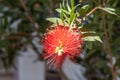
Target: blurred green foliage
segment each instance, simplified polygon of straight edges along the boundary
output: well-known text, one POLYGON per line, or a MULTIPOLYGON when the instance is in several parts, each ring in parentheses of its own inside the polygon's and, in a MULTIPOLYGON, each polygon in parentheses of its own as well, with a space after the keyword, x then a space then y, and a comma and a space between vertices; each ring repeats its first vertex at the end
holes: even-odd
MULTIPOLYGON (((25 49, 28 44, 32 44, 32 41, 36 36, 39 37, 38 35, 34 35, 34 36, 31 34, 36 32, 36 31, 32 24, 27 17, 25 11, 21 5, 20 1, 18 0, 0 0, 0 60, 2 60, 3 64, 5 67, 7 69, 14 66, 14 60, 17 55, 18 51, 22 50, 26 50, 25 49)), ((96 43, 90 42, 86 42, 87 46, 88 46, 84 59, 77 58, 78 62, 78 63, 83 64, 83 65, 86 69, 86 78, 88 78, 88 80, 112 80, 112 74, 109 65, 108 66, 109 60, 108 55, 105 50, 105 47, 106 41, 104 37, 103 27, 102 24, 103 24, 102 19, 102 10, 96 10, 91 16, 87 18, 87 20, 83 22, 86 29, 90 29, 95 31, 99 34, 103 41, 103 44, 101 44, 97 42, 96 43)), ((52 24, 47 21, 46 22, 46 18, 55 16, 58 17, 60 16, 56 13, 55 8, 59 7, 59 3, 63 0, 25 0, 25 2, 28 8, 30 14, 38 26, 38 30, 39 34, 43 34, 50 25, 50 24, 52 24)), ((114 65, 120 68, 120 36, 119 38, 120 32, 120 19, 118 16, 112 15, 111 16, 112 13, 108 11, 106 11, 105 16, 107 29, 109 36, 110 45, 112 53, 113 56, 115 60, 115 64, 114 65)), ((120 0, 105 0, 107 1, 105 5, 106 9, 107 7, 111 7, 111 9, 115 9, 115 11, 119 16, 120 14, 120 0)), ((79 15, 82 17, 96 6, 100 5, 101 4, 100 0, 83 0, 83 1, 80 6, 82 7, 84 5, 89 5, 89 8, 87 12, 82 15, 79 15)), ((75 4, 79 4, 79 0, 75 0, 75 4)), ((118 73, 118 77, 120 75, 119 71, 118 73)))

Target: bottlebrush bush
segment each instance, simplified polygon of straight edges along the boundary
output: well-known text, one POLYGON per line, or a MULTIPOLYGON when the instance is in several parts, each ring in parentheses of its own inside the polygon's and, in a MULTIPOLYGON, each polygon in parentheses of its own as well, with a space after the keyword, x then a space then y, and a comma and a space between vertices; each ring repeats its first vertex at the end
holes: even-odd
POLYGON ((48 66, 53 66, 59 69, 64 61, 65 58, 67 57, 74 62, 83 65, 86 69, 86 78, 92 80, 116 80, 117 76, 118 78, 120 74, 118 71, 120 67, 120 37, 119 39, 120 31, 120 17, 119 19, 120 11, 120 0, 74 0, 68 0, 70 1, 64 0, 0 0, 0 59, 5 68, 8 69, 11 67, 15 67, 14 64, 14 60, 20 50, 26 50, 26 45, 31 45, 38 55, 39 58, 42 58, 47 60, 48 66), (41 52, 39 50, 33 42, 35 38, 39 38, 39 45, 43 45, 43 49, 44 53, 43 52, 41 57, 41 52), (80 56, 84 50, 85 51, 84 58, 79 57, 80 56))
MULTIPOLYGON (((45 35, 45 37, 43 41, 43 43, 45 54, 43 58, 49 60, 47 60, 50 65, 53 64, 54 64, 54 66, 60 67, 64 61, 65 58, 68 57, 73 60, 75 57, 79 57, 81 52, 82 52, 83 44, 84 42, 94 41, 98 41, 102 43, 102 41, 95 31, 92 31, 88 29, 88 31, 84 29, 83 21, 85 21, 87 17, 82 15, 85 14, 87 11, 89 6, 87 5, 82 6, 80 10, 77 10, 77 9, 80 5, 81 4, 74 5, 74 0, 71 0, 71 7, 68 2, 69 1, 64 1, 60 4, 60 8, 57 8, 56 10, 59 14, 60 12, 60 18, 56 17, 51 18, 47 18, 47 20, 53 23, 51 27, 53 29, 48 30, 48 31, 45 35), (80 18, 82 16, 84 17, 80 18)), ((85 43, 86 45, 87 47, 87 44, 85 43)))

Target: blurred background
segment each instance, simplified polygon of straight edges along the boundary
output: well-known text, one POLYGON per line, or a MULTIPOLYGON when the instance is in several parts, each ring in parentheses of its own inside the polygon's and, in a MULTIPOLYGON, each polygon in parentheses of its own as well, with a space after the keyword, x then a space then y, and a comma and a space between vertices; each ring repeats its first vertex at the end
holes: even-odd
MULTIPOLYGON (((80 56, 80 58, 76 58, 77 62, 78 63, 74 63, 67 59, 66 59, 62 67, 62 71, 54 70, 55 69, 50 69, 46 64, 41 58, 42 52, 42 42, 41 42, 44 32, 45 34, 46 29, 50 27, 51 23, 47 21, 46 22, 46 18, 51 17, 59 17, 59 15, 55 10, 63 0, 0 0, 0 80, 119 80, 120 74, 120 17, 110 14, 115 14, 110 12, 102 14, 102 11, 100 10, 95 11, 93 14, 84 21, 84 25, 85 27, 93 30, 98 32, 99 36, 102 38, 104 44, 90 42, 86 43, 90 46, 85 47, 84 51, 83 52, 80 56), (105 30, 107 33, 108 38, 105 37, 105 30), (111 68, 110 63, 112 63, 113 68, 111 68), (113 74, 116 79, 113 79, 113 74), (104 49, 108 47, 105 46, 109 46, 108 49, 104 49), (109 50, 111 54, 109 56, 109 50)), ((89 9, 86 13, 90 11, 96 6, 100 5, 113 8, 118 15, 120 15, 120 0, 75 0, 75 4, 81 3, 80 7, 87 4, 89 5, 89 9)))

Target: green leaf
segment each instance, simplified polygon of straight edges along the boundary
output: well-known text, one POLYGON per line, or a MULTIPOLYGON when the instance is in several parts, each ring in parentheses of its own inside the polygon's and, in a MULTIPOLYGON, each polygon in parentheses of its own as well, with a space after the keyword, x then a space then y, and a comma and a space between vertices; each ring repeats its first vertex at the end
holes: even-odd
POLYGON ((93 47, 93 43, 91 42, 86 42, 86 46, 88 49, 92 49, 93 47))
POLYGON ((71 0, 71 6, 73 9, 74 5, 74 0, 71 0))
POLYGON ((68 3, 68 0, 67 1, 66 3, 68 11, 71 12, 71 9, 68 3))
POLYGON ((8 17, 6 15, 4 18, 4 29, 6 29, 7 28, 9 23, 8 22, 8 17))
POLYGON ((75 6, 74 6, 71 11, 70 15, 74 14, 75 11, 78 6, 80 6, 80 4, 79 4, 75 6))
POLYGON ((115 9, 113 8, 109 8, 105 7, 105 8, 100 7, 98 8, 110 14, 115 15, 120 17, 120 16, 115 13, 115 9))
POLYGON ((118 3, 119 5, 119 0, 118 0, 114 1, 114 3, 112 5, 112 7, 116 7, 117 5, 118 3))
POLYGON ((63 0, 62 5, 63 9, 67 8, 65 6, 65 0, 63 0))
POLYGON ((2 32, 2 19, 0 19, 0 32, 2 32))
POLYGON ((64 21, 64 15, 62 11, 60 14, 60 18, 62 21, 63 23, 64 21))
POLYGON ((63 12, 69 15, 71 14, 66 10, 58 8, 58 9, 55 10, 60 13, 63 12))
POLYGON ((60 2, 60 9, 62 9, 62 4, 60 2))
POLYGON ((9 23, 8 22, 8 17, 6 16, 2 18, 0 18, 0 35, 4 32, 5 32, 8 27, 9 23))
POLYGON ((118 66, 120 69, 120 56, 116 61, 115 66, 118 66))
POLYGON ((80 16, 86 13, 89 7, 89 5, 85 5, 80 9, 80 13, 79 11, 80 16))
POLYGON ((75 12, 76 8, 81 4, 77 4, 79 5, 74 6, 71 11, 70 13, 70 17, 69 24, 71 25, 74 21, 77 16, 77 14, 75 14, 75 12))
POLYGON ((69 24, 72 25, 76 17, 76 14, 72 14, 70 17, 70 19, 69 24))
POLYGON ((93 2, 97 5, 99 5, 99 1, 93 0, 93 2))
POLYGON ((88 34, 95 34, 97 32, 93 31, 84 31, 80 33, 85 34, 87 33, 88 34))
POLYGON ((59 24, 63 24, 62 20, 59 18, 54 18, 56 17, 52 18, 47 18, 45 19, 55 24, 57 24, 58 21, 59 24))
POLYGON ((94 35, 92 34, 96 35, 96 32, 91 29, 85 28, 87 27, 83 27, 81 28, 80 29, 81 33, 83 34, 94 35))
POLYGON ((85 41, 98 41, 102 43, 102 41, 99 36, 87 36, 82 39, 85 41))
POLYGON ((100 67, 102 67, 105 73, 106 72, 110 72, 107 64, 106 65, 107 61, 105 60, 98 60, 100 61, 96 61, 95 66, 100 67))

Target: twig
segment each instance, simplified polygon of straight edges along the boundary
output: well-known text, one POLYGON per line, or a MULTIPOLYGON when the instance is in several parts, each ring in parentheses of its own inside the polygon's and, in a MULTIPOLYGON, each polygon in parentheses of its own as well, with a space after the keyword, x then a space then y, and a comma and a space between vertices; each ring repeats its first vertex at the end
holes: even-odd
POLYGON ((24 1, 22 0, 20 0, 20 2, 23 8, 27 14, 28 15, 26 15, 29 20, 36 29, 35 22, 30 14, 28 9, 27 6, 26 6, 24 1))
POLYGON ((0 0, 1 3, 3 0, 0 0))
POLYGON ((110 0, 105 1, 108 3, 110 0))
POLYGON ((49 0, 50 4, 50 16, 53 16, 53 0, 49 0))
MULTIPOLYGON (((117 74, 115 69, 112 57, 113 57, 111 50, 109 39, 108 33, 106 28, 106 24, 105 13, 106 12, 102 11, 102 24, 104 32, 104 35, 106 36, 104 36, 106 40, 106 52, 108 53, 109 57, 110 66, 112 74, 113 80, 117 80, 117 75, 115 74, 117 74)), ((105 6, 103 4, 105 4, 103 1, 102 5, 103 8, 105 6)))
POLYGON ((83 0, 79 0, 79 2, 83 2, 83 0))
POLYGON ((20 0, 21 5, 25 11, 26 13, 26 15, 28 19, 32 24, 34 28, 37 33, 38 36, 41 40, 41 37, 39 31, 37 27, 38 27, 35 22, 30 13, 26 5, 25 6, 25 2, 22 0, 20 0))
POLYGON ((118 80, 116 78, 116 74, 114 68, 114 66, 112 58, 113 55, 112 55, 110 46, 109 39, 106 27, 106 23, 105 16, 104 12, 102 12, 102 20, 103 26, 102 24, 104 31, 105 38, 106 40, 106 52, 107 52, 109 56, 109 60, 111 68, 112 76, 113 76, 113 80, 118 80))
POLYGON ((96 7, 92 9, 89 13, 86 14, 86 17, 90 16, 90 15, 98 9, 98 6, 96 6, 96 7))
POLYGON ((83 20, 84 22, 84 18, 88 17, 98 9, 98 6, 96 6, 96 7, 92 9, 89 13, 85 14, 87 15, 81 19, 76 18, 76 20, 77 22, 82 23, 83 20))
MULTIPOLYGON (((106 26, 105 14, 106 13, 102 12, 102 20, 103 26, 105 37, 107 43, 106 44, 106 50, 109 56, 109 61, 111 66, 111 70, 113 78, 113 80, 117 80, 117 74, 116 76, 117 72, 116 70, 118 69, 115 69, 112 58, 113 54, 112 56, 110 45, 109 38, 107 31, 106 26)), ((94 8, 87 14, 86 13, 86 17, 90 16, 92 13, 96 11, 99 7, 98 6, 94 8)), ((103 0, 102 5, 103 8, 105 4, 104 1, 104 0, 103 0)))

